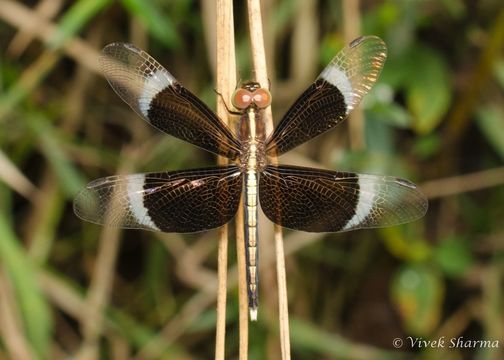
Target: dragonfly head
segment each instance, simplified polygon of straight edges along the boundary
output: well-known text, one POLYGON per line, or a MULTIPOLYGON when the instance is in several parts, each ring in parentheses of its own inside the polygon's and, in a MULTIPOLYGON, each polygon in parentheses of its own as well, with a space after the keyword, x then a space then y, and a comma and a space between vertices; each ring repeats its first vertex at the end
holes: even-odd
POLYGON ((263 109, 267 107, 271 104, 271 95, 268 89, 262 88, 258 82, 249 81, 242 84, 240 88, 235 91, 232 97, 232 103, 237 109, 244 110, 251 106, 255 106, 260 109, 263 109))

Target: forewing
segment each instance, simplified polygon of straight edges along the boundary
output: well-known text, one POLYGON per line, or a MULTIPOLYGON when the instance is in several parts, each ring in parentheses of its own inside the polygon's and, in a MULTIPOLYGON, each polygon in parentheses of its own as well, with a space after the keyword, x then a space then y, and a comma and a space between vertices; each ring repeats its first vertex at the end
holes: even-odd
POLYGON ((397 225, 415 220, 421 217, 425 214, 428 205, 425 197, 414 184, 406 180, 392 177, 341 172, 291 166, 274 166, 270 165, 260 174, 260 185, 259 190, 261 207, 268 218, 275 223, 288 228, 312 232, 337 232, 365 228, 372 228, 397 225))
POLYGON ((145 120, 158 129, 171 135, 219 155, 234 159, 238 156, 240 149, 239 143, 228 128, 211 109, 184 87, 166 70, 154 59, 144 51, 130 44, 120 43, 113 43, 106 46, 103 50, 103 55, 100 59, 103 73, 114 90, 127 104, 145 120))
POLYGON ((386 45, 381 39, 375 36, 365 36, 355 40, 338 53, 334 59, 326 67, 317 79, 294 103, 281 120, 274 132, 267 141, 266 148, 269 155, 280 155, 305 142, 331 129, 345 119, 349 114, 360 102, 363 96, 369 92, 379 75, 386 59, 386 45))
POLYGON ((203 231, 221 226, 230 221, 236 213, 241 194, 242 184, 242 177, 239 168, 233 165, 231 166, 179 171, 129 175, 123 176, 114 176, 98 179, 88 184, 74 199, 74 212, 81 218, 87 221, 99 224, 127 228, 133 228, 169 232, 187 233, 203 231))

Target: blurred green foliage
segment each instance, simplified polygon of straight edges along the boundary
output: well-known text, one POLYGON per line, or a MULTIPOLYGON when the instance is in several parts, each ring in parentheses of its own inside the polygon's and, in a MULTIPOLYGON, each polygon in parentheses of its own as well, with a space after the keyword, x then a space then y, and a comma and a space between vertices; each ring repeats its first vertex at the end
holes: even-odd
MULTIPOLYGON (((316 49, 313 78, 344 44, 343 21, 361 21, 362 33, 382 36, 389 48, 388 59, 377 86, 363 101, 365 148, 354 151, 349 144, 346 124, 297 150, 288 159, 301 164, 308 157, 322 167, 407 177, 420 184, 430 198, 430 211, 423 220, 400 227, 340 234, 327 234, 287 257, 293 359, 374 358, 502 358, 504 354, 504 234, 503 229, 504 205, 504 9, 500 0, 386 1, 361 1, 361 14, 343 13, 341 1, 313 1, 275 0, 264 13, 276 120, 309 83, 294 69, 296 57, 308 57, 307 50, 316 49), (392 340, 409 336, 435 340, 441 336, 500 340, 500 349, 465 348, 429 349, 407 346, 395 349, 392 340), (305 20, 316 30, 301 41, 293 34, 305 20), (310 17, 300 16, 305 3, 310 3, 310 17)), ((94 309, 95 283, 102 265, 100 257, 103 245, 112 242, 115 235, 95 225, 84 224, 72 214, 71 199, 88 180, 118 173, 183 169, 215 164, 214 157, 149 128, 120 100, 86 61, 108 42, 136 40, 187 87, 210 104, 214 103, 212 15, 202 1, 85 0, 54 2, 54 13, 46 16, 56 29, 48 37, 45 28, 24 32, 33 21, 39 1, 4 1, 0 5, 0 256, 0 358, 13 358, 25 352, 33 358, 64 358, 85 353, 90 330, 86 321, 94 309), (69 40, 80 38, 82 55, 68 50, 69 40)), ((217 232, 185 236, 163 235, 131 230, 122 232, 117 264, 111 259, 114 283, 104 294, 105 320, 97 339, 92 339, 100 358, 129 357, 184 359, 211 358, 214 350, 215 294, 204 287, 215 280, 217 232)), ((250 359, 276 358, 277 328, 271 279, 264 275, 260 322, 251 326, 250 359)), ((243 75, 251 66, 244 4, 236 3, 237 59, 243 75)), ((231 284, 228 299, 227 356, 237 357, 237 288, 231 284)), ((286 248, 301 238, 311 239, 311 234, 286 233, 286 248)), ((275 272, 264 262, 264 274, 275 272)))
POLYGON ((48 302, 41 292, 36 280, 37 269, 37 265, 32 262, 21 246, 20 242, 12 232, 12 226, 8 222, 6 218, 2 216, 0 219, 0 259, 3 269, 9 277, 10 283, 14 291, 15 302, 18 302, 19 314, 25 327, 26 339, 30 348, 36 357, 43 358, 47 356, 51 343, 51 339, 53 332, 53 320, 48 302))

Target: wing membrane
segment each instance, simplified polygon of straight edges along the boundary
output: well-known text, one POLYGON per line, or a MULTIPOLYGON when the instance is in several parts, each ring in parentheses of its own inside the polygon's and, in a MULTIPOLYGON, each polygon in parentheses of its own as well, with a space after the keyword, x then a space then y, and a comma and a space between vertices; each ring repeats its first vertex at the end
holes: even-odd
POLYGON ((267 141, 266 148, 269 155, 280 155, 305 142, 333 128, 346 118, 351 111, 359 104, 363 96, 368 93, 377 79, 383 67, 386 56, 386 45, 380 38, 373 36, 366 36, 355 40, 337 54, 335 58, 330 62, 317 79, 294 103, 281 120, 274 132, 267 141))
POLYGON ((180 171, 129 175, 123 176, 114 176, 98 179, 90 183, 74 198, 74 212, 82 219, 99 224, 127 228, 134 228, 170 232, 186 233, 203 231, 224 225, 232 219, 237 210, 242 188, 242 179, 240 170, 235 165, 230 166, 180 171))
POLYGON ((268 165, 261 174, 259 192, 261 206, 266 215, 271 221, 288 228, 312 232, 337 232, 365 228, 371 228, 396 225, 412 221, 423 216, 427 209, 427 200, 414 184, 406 180, 393 177, 360 174, 345 172, 339 172, 292 166, 276 166, 268 165))
POLYGON ((145 120, 159 130, 200 147, 213 153, 233 159, 237 157, 240 151, 240 145, 228 128, 211 109, 184 87, 166 70, 154 59, 144 51, 130 44, 120 43, 113 43, 106 46, 103 50, 103 55, 100 60, 103 72, 111 86, 126 103, 145 120))

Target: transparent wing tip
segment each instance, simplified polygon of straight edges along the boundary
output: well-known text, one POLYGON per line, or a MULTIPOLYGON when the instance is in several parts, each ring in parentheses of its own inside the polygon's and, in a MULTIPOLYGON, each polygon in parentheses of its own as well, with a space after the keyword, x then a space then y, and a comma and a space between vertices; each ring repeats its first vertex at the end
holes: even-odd
POLYGON ((97 194, 87 188, 85 188, 78 193, 75 198, 73 202, 73 208, 74 212, 77 216, 83 220, 96 223, 96 213, 99 206, 99 200, 97 194))

